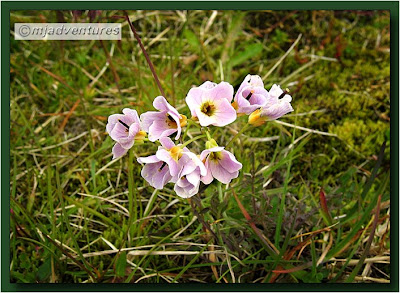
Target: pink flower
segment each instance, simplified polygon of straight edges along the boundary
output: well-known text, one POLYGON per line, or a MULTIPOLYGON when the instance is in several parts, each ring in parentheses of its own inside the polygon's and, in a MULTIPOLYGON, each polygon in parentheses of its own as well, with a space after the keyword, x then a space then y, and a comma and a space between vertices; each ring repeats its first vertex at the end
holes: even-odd
POLYGON ((204 150, 201 154, 200 158, 205 164, 207 172, 201 179, 204 184, 210 184, 214 178, 223 183, 226 184, 230 183, 231 180, 238 177, 239 171, 242 167, 241 163, 237 161, 235 157, 231 152, 224 150, 224 147, 215 147, 204 150))
POLYGON ((141 157, 137 159, 137 162, 147 164, 143 168, 141 172, 141 176, 153 187, 157 189, 161 189, 173 178, 171 177, 169 167, 166 162, 161 161, 156 155, 152 155, 147 157, 141 157))
POLYGON ((160 96, 154 99, 153 106, 160 112, 151 111, 144 113, 140 117, 142 121, 142 126, 145 131, 149 133, 149 140, 153 142, 163 137, 167 137, 176 132, 177 132, 175 139, 179 139, 181 132, 181 128, 186 125, 186 116, 179 114, 177 110, 168 103, 164 97, 160 96))
POLYGON ((290 103, 292 99, 290 95, 287 94, 287 92, 282 90, 279 85, 274 84, 271 88, 269 92, 270 97, 265 105, 261 109, 260 115, 270 120, 274 120, 279 118, 288 113, 294 111, 290 103))
POLYGON ((260 76, 256 75, 247 75, 241 84, 235 96, 234 100, 234 104, 237 109, 237 113, 243 113, 248 115, 257 109, 265 105, 269 99, 269 95, 268 91, 264 87, 263 81, 260 76))
POLYGON ((181 169, 178 175, 174 189, 178 196, 185 198, 189 198, 198 193, 199 189, 201 176, 206 176, 207 171, 202 161, 193 153, 189 151, 184 151, 180 160, 181 169))
POLYGON ((176 177, 179 173, 182 167, 180 164, 180 160, 182 156, 184 151, 189 151, 186 147, 182 149, 179 145, 177 147, 169 137, 165 137, 160 139, 160 141, 163 147, 160 147, 156 153, 157 158, 162 161, 166 163, 168 165, 171 176, 176 177))
POLYGON ((176 183, 174 189, 179 196, 186 198, 190 197, 197 193, 200 185, 200 177, 206 175, 206 170, 202 161, 193 153, 189 151, 186 147, 182 148, 174 144, 170 138, 160 138, 161 145, 156 153, 157 154, 147 157, 139 157, 137 162, 146 164, 143 168, 141 174, 144 179, 153 187, 157 189, 162 189, 167 183, 171 182, 176 183))
POLYGON ((179 155, 181 148, 175 145, 169 137, 159 139, 162 145, 159 147, 156 155, 152 155, 147 157, 140 157, 137 159, 139 163, 147 164, 143 168, 141 172, 142 177, 153 187, 157 189, 162 189, 166 184, 172 180, 173 176, 177 177, 179 170, 178 160, 175 161, 174 157, 179 157, 179 155))
POLYGON ((200 125, 205 126, 213 125, 216 126, 225 126, 236 120, 236 110, 232 107, 231 102, 233 98, 233 88, 228 82, 222 82, 217 84, 207 81, 200 86, 190 89, 186 98, 186 102, 191 112, 192 116, 198 118, 200 125))
POLYGON ((144 139, 145 133, 141 129, 140 121, 138 116, 137 111, 126 108, 122 110, 123 114, 114 114, 109 116, 107 125, 106 126, 106 130, 110 136, 116 143, 112 150, 113 155, 113 159, 119 158, 125 154, 134 144, 135 139, 144 139))

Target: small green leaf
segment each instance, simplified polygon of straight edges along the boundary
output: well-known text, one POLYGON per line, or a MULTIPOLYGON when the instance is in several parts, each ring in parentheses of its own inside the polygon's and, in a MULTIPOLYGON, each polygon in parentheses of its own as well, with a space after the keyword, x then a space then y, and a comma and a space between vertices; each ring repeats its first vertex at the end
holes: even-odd
POLYGON ((241 64, 245 62, 249 59, 253 58, 257 56, 261 53, 263 49, 263 45, 259 43, 255 43, 248 46, 247 46, 245 50, 238 53, 239 54, 234 55, 230 62, 232 66, 236 66, 241 64))
POLYGON ((115 271, 116 269, 116 275, 119 277, 124 277, 126 273, 126 272, 127 256, 126 251, 122 251, 124 252, 121 252, 116 262, 115 271))
POLYGON ((26 253, 22 253, 20 257, 20 264, 21 268, 26 269, 30 268, 30 261, 26 253))
POLYGON ((200 48, 200 44, 198 39, 195 33, 192 31, 188 29, 185 29, 183 33, 184 36, 191 47, 197 51, 200 48))
POLYGON ((44 262, 38 269, 37 274, 38 278, 42 281, 46 279, 50 276, 51 272, 51 259, 49 256, 44 262))

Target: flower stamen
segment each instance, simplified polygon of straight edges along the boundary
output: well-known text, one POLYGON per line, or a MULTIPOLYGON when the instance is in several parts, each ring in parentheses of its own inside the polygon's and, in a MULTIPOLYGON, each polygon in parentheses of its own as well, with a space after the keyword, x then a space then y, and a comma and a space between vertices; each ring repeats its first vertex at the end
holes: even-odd
POLYGON ((211 152, 209 155, 209 159, 214 161, 218 161, 221 160, 222 156, 221 157, 221 152, 211 152))
POLYGON ((279 95, 278 100, 282 98, 287 94, 290 92, 286 89, 287 90, 284 90, 280 96, 279 95))
POLYGON ((161 170, 165 167, 167 163, 165 162, 164 161, 161 167, 160 167, 158 171, 163 171, 161 170))
POLYGON ((175 121, 172 116, 171 117, 168 113, 167 115, 167 117, 171 122, 175 122, 175 121))
POLYGON ((249 91, 251 92, 247 95, 246 100, 249 100, 253 94, 254 92, 254 90, 251 90, 253 91, 249 91))
POLYGON ((129 125, 128 125, 119 119, 118 118, 118 122, 122 124, 124 126, 129 130, 129 125))
POLYGON ((169 151, 172 158, 177 162, 182 156, 182 150, 179 146, 176 146, 172 147, 169 151))
POLYGON ((211 116, 213 115, 216 108, 215 105, 209 102, 206 102, 202 104, 201 109, 200 107, 201 112, 210 117, 211 116))
POLYGON ((177 128, 177 124, 173 117, 171 115, 167 114, 166 116, 167 116, 166 122, 167 124, 170 128, 175 128, 173 129, 177 128))

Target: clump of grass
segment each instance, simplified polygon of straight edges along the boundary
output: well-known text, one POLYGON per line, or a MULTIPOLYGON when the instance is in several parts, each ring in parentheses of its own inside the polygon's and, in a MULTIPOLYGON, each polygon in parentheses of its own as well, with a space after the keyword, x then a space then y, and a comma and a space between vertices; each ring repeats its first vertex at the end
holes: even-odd
MULTIPOLYGON (((267 87, 277 82, 291 89, 295 112, 282 120, 241 134, 230 146, 243 167, 240 177, 229 186, 214 183, 189 202, 181 199, 169 188, 157 192, 141 179, 136 157, 149 155, 155 151, 155 146, 136 146, 126 159, 110 161, 112 143, 105 133, 106 118, 126 107, 135 108, 141 113, 151 109, 159 90, 137 42, 131 37, 122 11, 102 11, 100 18, 124 23, 124 35, 122 42, 11 42, 11 167, 10 197, 11 201, 10 262, 11 282, 45 282, 113 283, 126 282, 210 282, 235 283, 288 282, 371 282, 386 283, 390 281, 389 119, 389 16, 388 12, 270 11, 127 11, 159 76, 160 84, 170 102, 190 117, 183 105, 188 88, 207 80, 227 80, 237 87, 248 72, 264 76, 268 71, 267 87), (300 34, 298 44, 282 58, 300 34)), ((11 14, 12 23, 20 20, 57 22, 55 11, 16 11, 11 14)), ((213 130, 212 136, 227 143, 240 129, 230 128, 213 130)), ((73 14, 65 12, 63 17, 72 22, 73 14)), ((186 136, 197 135, 194 125, 186 136)), ((85 12, 78 21, 87 21, 85 12)))

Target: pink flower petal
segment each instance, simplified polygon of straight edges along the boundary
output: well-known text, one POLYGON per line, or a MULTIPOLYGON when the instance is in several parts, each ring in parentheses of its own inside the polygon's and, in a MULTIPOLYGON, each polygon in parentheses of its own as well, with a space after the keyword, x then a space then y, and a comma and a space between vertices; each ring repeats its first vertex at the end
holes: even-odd
POLYGON ((208 97, 215 101, 216 100, 226 99, 229 103, 232 101, 233 97, 234 90, 232 85, 231 85, 227 82, 221 82, 216 86, 209 90, 208 94, 207 92, 208 97))
POLYGON ((206 175, 201 177, 201 180, 203 183, 208 185, 209 184, 213 181, 214 178, 213 178, 209 165, 208 158, 205 162, 205 166, 207 171, 206 175))
POLYGON ((150 155, 152 156, 145 157, 141 157, 137 158, 137 161, 140 163, 144 164, 155 163, 160 162, 160 161, 157 157, 156 155, 150 155))
MULTIPOLYGON (((205 167, 203 163, 197 155, 189 151, 183 152, 184 153, 182 154, 186 156, 192 161, 188 161, 183 164, 185 164, 189 165, 192 164, 196 167, 199 167, 200 171, 200 174, 204 176, 206 173, 207 172, 205 167)), ((187 172, 186 174, 188 174, 187 172)))
POLYGON ((153 142, 163 137, 166 137, 172 134, 178 130, 176 129, 170 128, 165 120, 155 120, 149 129, 149 137, 148 135, 149 140, 153 142))
POLYGON ((231 173, 239 170, 242 168, 242 164, 236 160, 235 156, 230 152, 225 150, 223 150, 222 153, 222 157, 219 161, 219 164, 226 170, 231 173))
POLYGON ((167 166, 164 166, 162 170, 161 168, 164 162, 159 162, 155 163, 152 163, 146 164, 143 168, 141 172, 142 177, 153 187, 157 189, 161 189, 168 183, 171 178, 169 171, 167 166))
POLYGON ((269 118, 267 119, 273 120, 277 119, 288 113, 293 111, 294 110, 289 102, 281 100, 277 103, 269 107, 263 107, 261 111, 261 116, 265 116, 269 118))
POLYGON ((213 125, 216 126, 221 126, 219 127, 225 126, 231 123, 236 120, 237 115, 235 110, 232 106, 226 99, 222 99, 217 102, 216 107, 217 108, 213 116, 215 117, 216 121, 213 125))
POLYGON ((205 90, 200 87, 197 87, 190 89, 187 95, 185 100, 191 112, 191 115, 195 117, 197 116, 195 109, 199 107, 202 103, 203 99, 203 95, 205 92, 205 90))
POLYGON ((120 139, 128 137, 129 133, 126 127, 119 123, 116 123, 113 128, 109 133, 110 137, 114 140, 118 142, 120 139))
POLYGON ((221 182, 225 184, 228 184, 231 180, 233 175, 225 169, 219 164, 210 160, 209 161, 209 166, 212 174, 214 178, 221 182))
POLYGON ((200 182, 200 181, 195 185, 192 184, 185 178, 183 179, 178 180, 174 187, 174 191, 178 194, 177 195, 183 198, 189 198, 198 193, 200 182))
POLYGON ((268 101, 269 97, 269 93, 264 87, 261 77, 257 75, 247 75, 246 77, 240 86, 235 96, 235 100, 238 106, 237 112, 239 113, 250 114, 257 109, 265 105, 268 101), (246 99, 251 95, 250 98, 246 99))
POLYGON ((206 89, 211 89, 217 86, 217 84, 213 82, 209 81, 206 81, 201 85, 198 87, 206 89))
POLYGON ((140 118, 142 122, 142 127, 144 131, 149 132, 149 129, 151 125, 152 125, 154 121, 158 121, 165 120, 165 113, 161 112, 151 111, 149 111, 142 114, 141 114, 140 118))
POLYGON ((121 157, 126 154, 128 150, 121 147, 122 146, 118 143, 116 143, 112 149, 113 157, 113 159, 117 159, 117 158, 121 157))
POLYGON ((201 151, 203 152, 200 155, 200 160, 203 161, 207 156, 210 152, 218 152, 224 150, 224 147, 214 147, 212 148, 201 151))
POLYGON ((164 149, 159 149, 156 153, 157 158, 167 163, 168 164, 171 176, 177 176, 180 171, 180 167, 177 162, 173 159, 168 151, 164 149))
POLYGON ((130 119, 131 119, 130 123, 136 123, 140 124, 139 116, 138 115, 136 110, 134 110, 127 108, 125 108, 121 111, 130 119))
POLYGON ((174 142, 168 137, 162 137, 164 138, 160 138, 160 140, 159 140, 161 144, 164 148, 169 150, 170 149, 175 146, 174 142))

